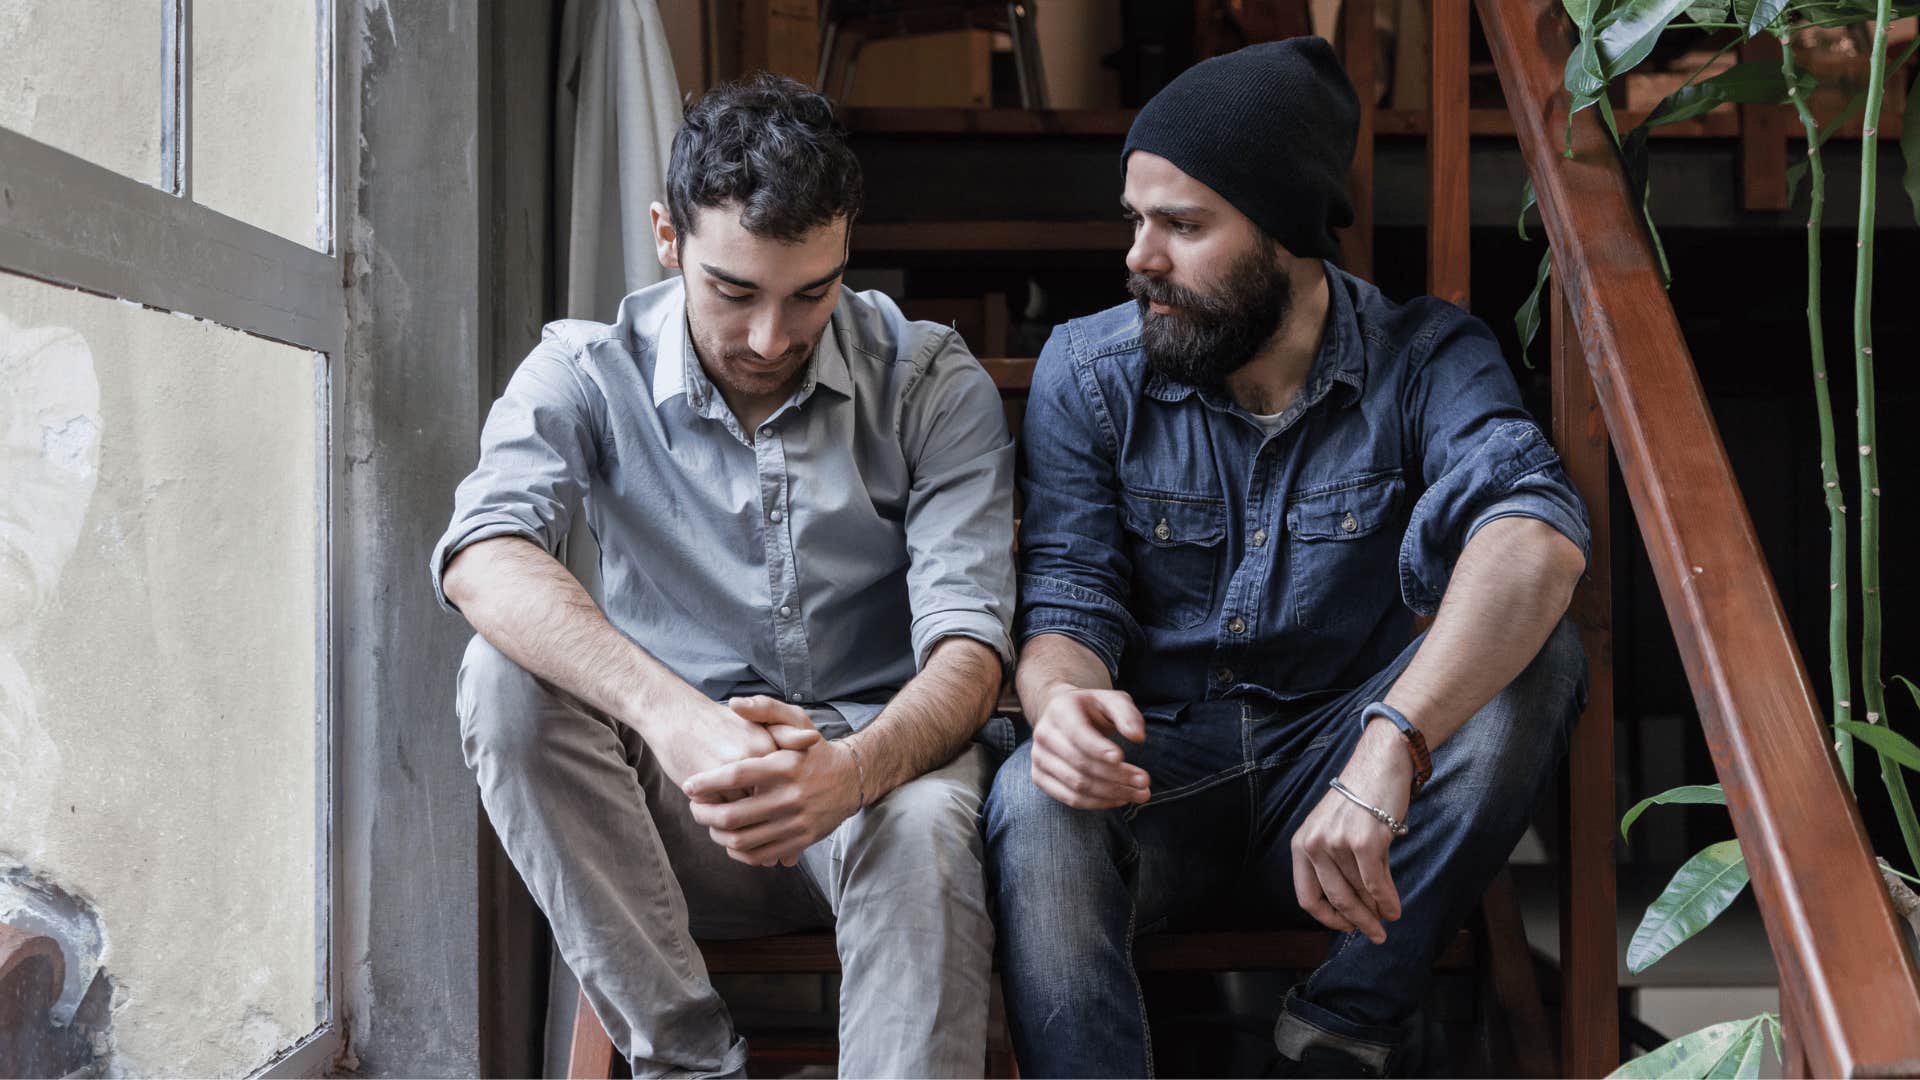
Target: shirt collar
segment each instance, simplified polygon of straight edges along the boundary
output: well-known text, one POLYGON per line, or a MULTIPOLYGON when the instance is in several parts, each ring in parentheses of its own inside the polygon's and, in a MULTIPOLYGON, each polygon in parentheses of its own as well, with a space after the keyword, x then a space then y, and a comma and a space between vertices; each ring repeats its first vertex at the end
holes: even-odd
MULTIPOLYGON (((1323 263, 1328 282, 1329 302, 1320 344, 1299 400, 1308 406, 1318 402, 1336 384, 1342 389, 1344 405, 1351 405, 1359 400, 1365 385, 1365 352, 1345 274, 1330 263, 1323 263)), ((1197 394, 1203 402, 1224 411, 1234 407, 1227 395, 1197 388, 1150 370, 1144 389, 1147 395, 1164 402, 1177 402, 1197 394)))
MULTIPOLYGON (((702 367, 692 343, 683 291, 665 313, 656 337, 655 363, 651 388, 655 407, 684 392, 690 408, 707 419, 718 419, 726 414, 726 405, 702 367)), ((844 398, 852 398, 852 376, 840 342, 840 311, 838 306, 808 364, 802 383, 790 404, 797 406, 808 399, 816 385, 834 391, 844 398)))

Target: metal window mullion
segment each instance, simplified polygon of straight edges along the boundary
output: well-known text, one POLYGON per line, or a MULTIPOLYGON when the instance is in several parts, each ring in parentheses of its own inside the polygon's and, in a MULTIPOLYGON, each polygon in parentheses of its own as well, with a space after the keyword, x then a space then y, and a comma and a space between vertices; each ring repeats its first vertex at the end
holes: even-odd
POLYGON ((163 79, 162 110, 162 188, 169 193, 190 200, 192 196, 192 0, 167 0, 162 10, 162 69, 163 79))
POLYGON ((345 295, 338 260, 313 248, 176 197, 18 133, 0 129, 0 270, 206 319, 259 336, 338 356, 345 336, 345 295))

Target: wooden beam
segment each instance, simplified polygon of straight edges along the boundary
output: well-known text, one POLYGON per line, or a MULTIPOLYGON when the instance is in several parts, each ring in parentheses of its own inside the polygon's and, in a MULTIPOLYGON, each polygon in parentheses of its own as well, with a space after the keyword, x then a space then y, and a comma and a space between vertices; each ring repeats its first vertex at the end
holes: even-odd
POLYGON ((1344 64, 1359 100, 1359 120, 1354 159, 1348 186, 1355 213, 1354 224, 1340 235, 1343 268, 1362 278, 1372 280, 1374 167, 1376 38, 1374 26, 1374 0, 1344 0, 1340 36, 1344 64))
POLYGON ((856 251, 1124 251, 1132 244, 1132 230, 1125 222, 1117 219, 1100 221, 1056 221, 960 220, 905 222, 863 222, 856 225, 852 241, 856 251))
POLYGON ((1428 292, 1466 309, 1471 303, 1469 154, 1470 150, 1468 77, 1469 43, 1472 16, 1469 0, 1431 0, 1428 18, 1431 59, 1428 140, 1428 292))
MULTIPOLYGON (((1788 209, 1786 167, 1789 112, 1786 105, 1742 104, 1738 106, 1740 130, 1740 186, 1742 209, 1749 211, 1777 212, 1788 209)), ((1781 43, 1770 34, 1762 34, 1743 43, 1740 48, 1740 60, 1777 67, 1781 57, 1781 43)))
POLYGON ((1582 346, 1749 870, 1783 986, 1798 988, 1804 1052, 1815 1075, 1877 1075, 1920 1063, 1920 981, 1878 873, 1858 809, 1839 772, 1827 728, 1680 328, 1610 138, 1591 109, 1574 117, 1571 155, 1563 157, 1568 100, 1562 84, 1571 35, 1559 0, 1479 0, 1479 10, 1509 102, 1554 255, 1554 266, 1582 346))
POLYGON ((1591 535, 1589 569, 1576 591, 1570 610, 1588 656, 1589 702, 1570 739, 1562 789, 1560 885, 1561 1076, 1602 1077, 1619 1065, 1616 901, 1614 747, 1615 731, 1611 613, 1610 455, 1608 434, 1595 387, 1564 294, 1555 281, 1550 287, 1551 366, 1554 440, 1569 478, 1587 508, 1591 535))
POLYGON ((819 28, 817 0, 738 0, 740 15, 738 30, 738 72, 743 75, 762 70, 788 76, 810 86, 818 75, 819 28))

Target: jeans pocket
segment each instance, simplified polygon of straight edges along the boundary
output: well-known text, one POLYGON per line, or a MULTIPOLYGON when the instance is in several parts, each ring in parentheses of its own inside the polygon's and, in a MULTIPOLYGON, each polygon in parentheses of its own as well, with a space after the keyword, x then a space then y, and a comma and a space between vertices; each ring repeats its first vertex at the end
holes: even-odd
POLYGON ((1144 624, 1173 629, 1188 629, 1202 622, 1212 613, 1225 531, 1226 508, 1222 499, 1129 489, 1122 492, 1122 520, 1129 539, 1129 555, 1132 562, 1132 603, 1137 617, 1144 624))

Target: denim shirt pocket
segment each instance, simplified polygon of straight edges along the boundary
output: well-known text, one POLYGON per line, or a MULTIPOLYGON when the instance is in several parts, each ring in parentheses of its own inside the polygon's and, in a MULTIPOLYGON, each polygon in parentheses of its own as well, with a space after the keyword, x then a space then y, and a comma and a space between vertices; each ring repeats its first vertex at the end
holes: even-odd
POLYGON ((1399 596, 1397 564, 1401 530, 1391 527, 1399 520, 1405 485, 1399 469, 1362 474, 1296 492, 1285 513, 1290 540, 1290 599, 1296 623, 1310 630, 1365 633, 1399 596))
POLYGON ((1225 499, 1167 493, 1138 489, 1123 489, 1121 502, 1123 523, 1128 536, 1128 554, 1132 564, 1132 605, 1140 623, 1171 629, 1188 629, 1202 622, 1213 610, 1226 521, 1225 499))

